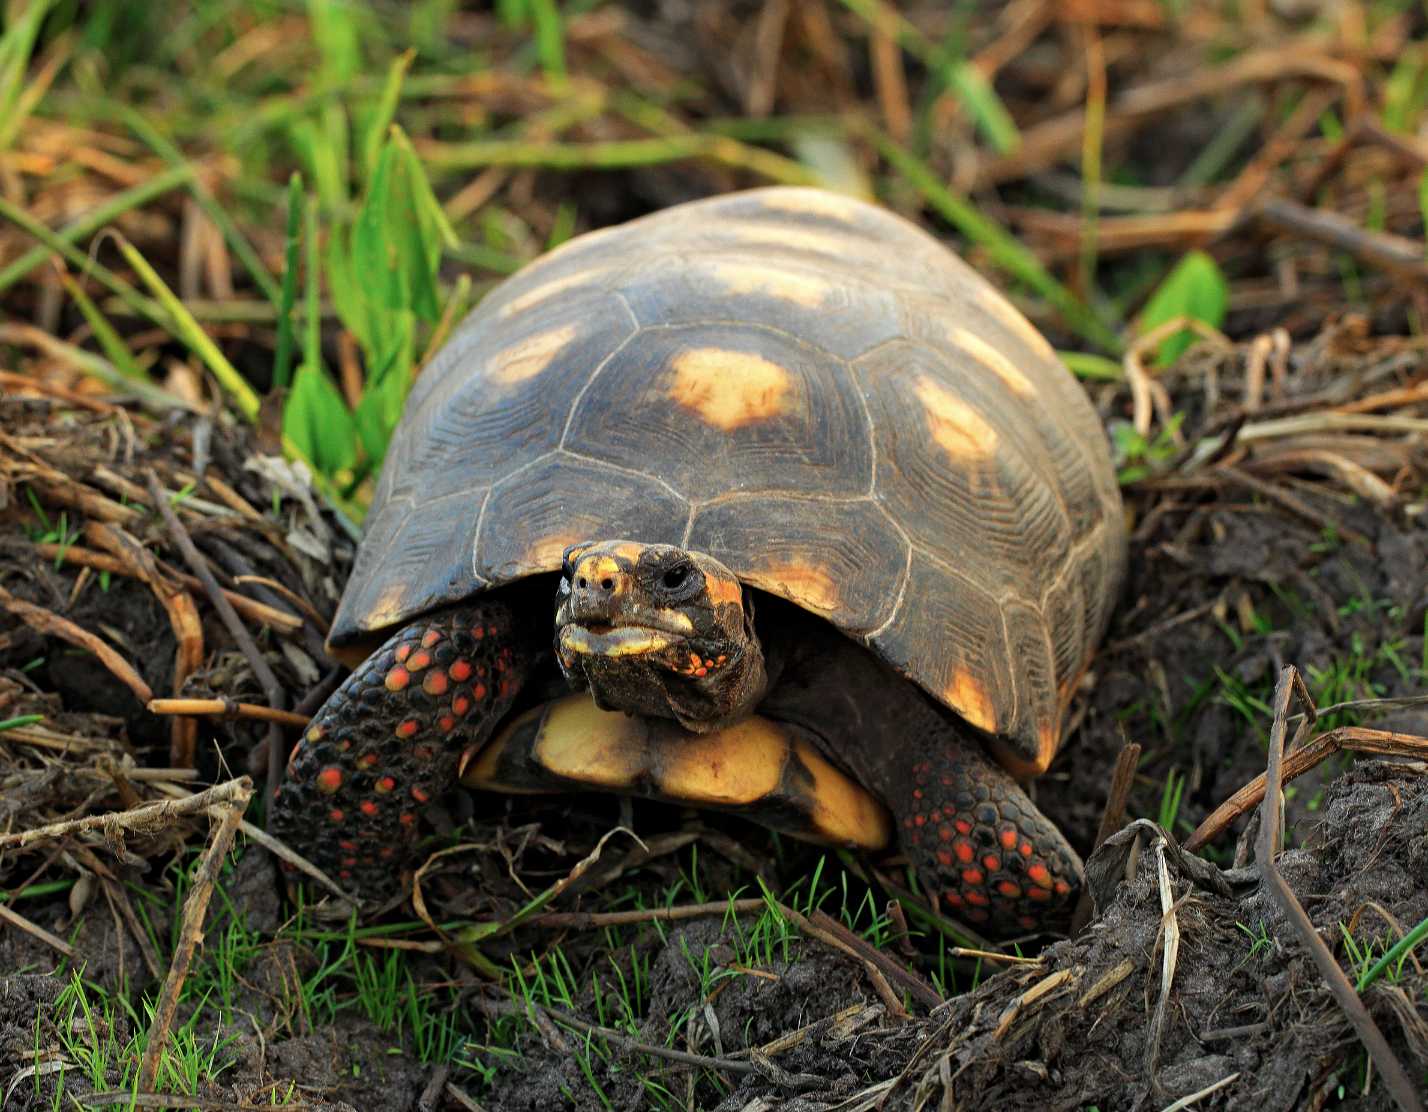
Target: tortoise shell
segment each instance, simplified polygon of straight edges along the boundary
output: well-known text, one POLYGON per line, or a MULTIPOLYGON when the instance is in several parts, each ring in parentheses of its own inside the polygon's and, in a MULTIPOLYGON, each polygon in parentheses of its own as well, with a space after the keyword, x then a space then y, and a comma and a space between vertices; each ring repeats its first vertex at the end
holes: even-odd
POLYGON ((356 564, 330 633, 334 649, 363 642, 426 611, 559 566, 566 545, 597 537, 629 537, 707 551, 748 583, 826 618, 988 735, 998 758, 1019 776, 1042 771, 1055 753, 1068 697, 1105 625, 1126 561, 1121 502, 1102 427, 1084 393, 1041 335, 989 283, 918 227, 872 204, 813 189, 768 188, 693 202, 574 239, 506 280, 480 303, 417 380, 385 462, 356 564))

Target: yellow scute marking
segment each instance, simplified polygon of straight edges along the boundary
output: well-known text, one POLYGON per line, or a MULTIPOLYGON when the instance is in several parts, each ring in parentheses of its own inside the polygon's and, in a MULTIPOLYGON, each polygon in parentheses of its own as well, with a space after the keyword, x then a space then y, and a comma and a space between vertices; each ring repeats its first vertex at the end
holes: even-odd
POLYGON ((1033 397, 1036 393, 1035 386, 1008 357, 992 345, 967 329, 952 325, 944 329, 948 342, 966 352, 998 376, 1009 388, 1022 397, 1033 397))
POLYGON ((975 294, 976 300, 988 314, 999 320, 1011 330, 1019 334, 1040 354, 1049 359, 1056 359, 1054 350, 1046 339, 1026 318, 1018 309, 992 287, 986 286, 977 290, 975 294))
POLYGON ((789 561, 784 563, 765 565, 749 573, 747 577, 754 585, 814 610, 829 613, 837 611, 841 604, 841 594, 838 582, 826 568, 810 563, 789 561))
POLYGON ((707 424, 728 432, 756 422, 773 419, 789 411, 794 377, 786 368, 752 353, 715 348, 698 348, 680 353, 674 358, 672 382, 669 393, 674 401, 698 414, 707 424))
POLYGON ((840 259, 847 259, 855 243, 848 236, 813 231, 783 223, 750 223, 735 224, 730 233, 738 243, 749 246, 769 247, 778 250, 804 251, 840 259))
POLYGON ((677 744, 658 745, 654 749, 653 780, 671 798, 697 803, 724 805, 747 804, 764 798, 773 792, 781 779, 788 752, 787 742, 780 730, 766 719, 752 717, 732 726, 704 735, 688 734, 677 739, 677 744))
POLYGON ((584 536, 567 533, 559 533, 538 538, 530 543, 524 557, 525 564, 530 568, 536 570, 553 570, 561 567, 564 552, 567 547, 580 543, 584 536))
POLYGON ((1059 731, 1058 724, 1050 721, 1044 721, 1039 724, 1037 733, 1038 747, 1038 762, 1041 766, 1040 771, 1044 771, 1049 765, 1055 754, 1059 739, 1059 731))
POLYGON ((532 336, 506 348, 493 357, 490 364, 490 377, 501 383, 509 385, 525 381, 543 372, 564 347, 575 337, 577 330, 575 325, 571 324, 532 336))
POLYGON ((810 308, 815 308, 823 304, 833 290, 829 283, 814 276, 742 263, 716 261, 707 266, 713 277, 728 293, 738 295, 758 294, 810 308))
POLYGON ((552 773, 579 782, 612 789, 630 787, 646 769, 649 760, 644 723, 621 712, 600 710, 588 695, 576 695, 550 704, 534 747, 534 755, 541 766, 552 773))
POLYGON ((602 270, 590 270, 576 272, 535 287, 518 296, 500 308, 497 315, 500 319, 506 319, 568 290, 593 284, 606 271, 602 270))
POLYGON ((809 800, 811 826, 817 836, 835 844, 852 845, 867 849, 881 849, 892 842, 892 823, 887 811, 871 794, 832 765, 808 743, 798 740, 794 746, 797 757, 813 776, 814 782, 809 800))
POLYGON ((799 214, 815 215, 851 223, 856 219, 857 202, 849 197, 825 190, 793 188, 769 191, 759 199, 764 208, 799 214))
POLYGON ((985 685, 964 667, 959 666, 954 669, 952 677, 942 692, 945 701, 972 725, 989 733, 995 733, 997 728, 997 716, 996 709, 985 685))
POLYGON ((913 390, 924 408, 931 436, 954 461, 961 461, 990 458, 997 450, 998 439, 995 430, 974 408, 930 377, 922 377, 913 390))
POLYGON ((402 581, 390 584, 382 590, 370 607, 366 618, 363 624, 366 629, 373 630, 381 629, 392 624, 405 616, 405 597, 408 585, 402 581))

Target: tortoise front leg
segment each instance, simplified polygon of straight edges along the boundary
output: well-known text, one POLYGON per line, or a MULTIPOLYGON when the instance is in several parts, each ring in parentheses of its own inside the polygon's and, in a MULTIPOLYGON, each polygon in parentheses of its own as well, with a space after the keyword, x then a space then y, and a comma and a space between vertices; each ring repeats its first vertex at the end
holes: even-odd
POLYGON ((355 670, 316 714, 304 736, 292 750, 284 780, 273 795, 268 828, 362 898, 380 901, 397 891, 417 835, 417 815, 422 806, 454 784, 461 752, 483 744, 509 709, 530 670, 531 658, 516 642, 510 608, 498 602, 483 602, 433 614, 403 627, 355 670))
POLYGON ((947 908, 952 916, 999 936, 1037 929, 1065 929, 1082 879, 1082 862, 1056 826, 1044 816, 1012 777, 988 759, 974 737, 963 738, 949 725, 946 737, 931 739, 909 758, 906 775, 888 778, 900 786, 887 800, 895 816, 900 841, 932 898, 947 908))

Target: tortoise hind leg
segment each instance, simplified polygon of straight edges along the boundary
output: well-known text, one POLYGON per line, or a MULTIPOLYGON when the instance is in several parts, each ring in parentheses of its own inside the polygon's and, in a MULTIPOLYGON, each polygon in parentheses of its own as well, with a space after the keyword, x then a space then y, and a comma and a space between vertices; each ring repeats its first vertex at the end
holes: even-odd
POLYGON ((499 602, 483 602, 428 615, 402 628, 357 668, 319 710, 289 758, 286 776, 274 793, 269 812, 269 829, 364 899, 381 901, 397 891, 417 834, 417 813, 425 803, 454 785, 460 753, 485 741, 518 694, 531 664, 515 640, 511 610, 499 602))
POLYGON ((923 746, 910 760, 907 776, 894 778, 904 789, 887 800, 895 815, 901 842, 931 896, 958 918, 999 935, 1066 927, 1083 874, 1080 859, 1061 833, 1006 772, 989 761, 975 739, 953 737, 923 746))

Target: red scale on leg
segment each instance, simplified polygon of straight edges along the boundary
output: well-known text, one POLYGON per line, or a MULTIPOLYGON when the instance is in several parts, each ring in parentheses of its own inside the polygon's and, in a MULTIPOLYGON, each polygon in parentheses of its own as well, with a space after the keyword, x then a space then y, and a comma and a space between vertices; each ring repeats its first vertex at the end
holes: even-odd
POLYGON ((418 833, 417 810, 454 783, 457 760, 463 751, 483 744, 509 709, 537 646, 516 646, 502 630, 516 629, 500 602, 485 602, 427 616, 397 632, 350 676, 318 712, 291 759, 289 773, 273 795, 269 829, 324 869, 351 882, 348 887, 365 899, 382 900, 397 887, 409 848, 418 833), (499 662, 505 664, 501 694, 459 685, 483 673, 490 675, 499 662), (373 866, 354 853, 353 846, 374 846, 373 866), (390 800, 400 800, 414 810, 406 811, 390 800))
POLYGON ((1036 927, 1053 931, 1066 926, 1080 879, 1080 862, 1058 830, 1045 818, 1010 776, 991 763, 978 741, 949 727, 945 733, 924 740, 919 757, 888 778, 904 792, 888 799, 900 826, 911 829, 901 844, 921 876, 926 891, 938 893, 949 912, 998 934, 1017 933, 1036 927), (915 835, 931 814, 939 835, 920 843, 915 835))

